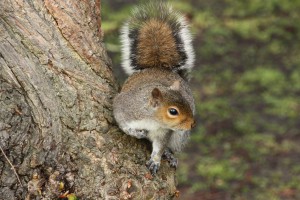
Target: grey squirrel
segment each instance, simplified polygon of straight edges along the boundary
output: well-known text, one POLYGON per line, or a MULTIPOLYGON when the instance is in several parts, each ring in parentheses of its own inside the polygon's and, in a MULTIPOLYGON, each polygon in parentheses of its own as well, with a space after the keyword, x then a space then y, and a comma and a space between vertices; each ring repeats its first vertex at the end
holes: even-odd
POLYGON ((146 164, 152 174, 156 174, 159 168, 162 156, 167 158, 171 166, 176 168, 178 163, 173 153, 181 151, 183 147, 186 143, 191 130, 195 124, 194 116, 195 112, 194 100, 189 86, 187 83, 194 61, 194 53, 191 42, 191 35, 188 29, 187 24, 183 16, 172 9, 170 5, 161 1, 153 1, 153 2, 139 6, 134 11, 131 17, 121 29, 122 55, 122 66, 129 77, 125 82, 119 94, 116 95, 113 102, 113 113, 116 121, 121 129, 127 134, 140 139, 145 138, 152 142, 152 151, 151 158, 146 164))

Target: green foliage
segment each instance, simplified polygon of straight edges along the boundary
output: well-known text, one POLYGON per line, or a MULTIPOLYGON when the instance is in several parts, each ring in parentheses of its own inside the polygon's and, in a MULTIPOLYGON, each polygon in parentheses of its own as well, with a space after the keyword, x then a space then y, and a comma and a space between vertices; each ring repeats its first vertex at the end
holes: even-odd
MULTIPOLYGON (((199 157, 197 161, 197 174, 201 183, 191 184, 192 188, 199 190, 207 190, 214 188, 227 193, 234 199, 244 198, 249 199, 298 199, 300 190, 298 185, 300 173, 298 167, 294 167, 299 159, 295 156, 300 153, 299 142, 300 112, 300 75, 300 50, 299 46, 300 38, 300 30, 299 17, 300 1, 239 1, 227 0, 222 13, 216 13, 214 7, 203 8, 204 12, 196 14, 193 26, 200 28, 197 38, 197 49, 198 67, 194 82, 194 89, 197 99, 197 110, 202 121, 201 127, 193 137, 193 143, 188 149, 198 149, 199 157)), ((188 161, 188 156, 185 156, 184 160, 188 161)))
MULTIPOLYGON (((299 165, 300 141, 300 39, 300 0, 270 0, 266 1, 252 0, 239 1, 233 0, 210 1, 206 0, 199 1, 192 0, 188 1, 171 1, 176 8, 186 13, 191 22, 191 26, 194 36, 194 45, 196 53, 196 64, 192 86, 196 100, 197 114, 200 119, 198 128, 193 132, 192 141, 182 155, 177 172, 180 185, 190 188, 190 192, 214 193, 218 192, 232 199, 273 199, 300 199, 300 169, 299 165)), ((126 14, 120 14, 124 11, 112 12, 106 18, 115 21, 104 26, 112 37, 105 40, 107 44, 118 45, 116 26, 119 27, 128 13, 128 7, 124 7, 126 14)), ((113 59, 116 69, 120 58, 114 55, 113 59)))

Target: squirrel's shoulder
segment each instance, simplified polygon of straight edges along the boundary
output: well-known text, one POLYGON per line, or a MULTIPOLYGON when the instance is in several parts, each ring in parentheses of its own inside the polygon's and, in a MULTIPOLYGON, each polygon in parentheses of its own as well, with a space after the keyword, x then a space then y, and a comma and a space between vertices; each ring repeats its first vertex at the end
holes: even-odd
POLYGON ((172 85, 175 81, 184 82, 185 82, 178 74, 168 70, 157 68, 150 68, 144 70, 133 73, 124 83, 122 88, 122 92, 126 92, 127 91, 136 89, 140 87, 144 87, 145 85, 153 87, 160 87, 158 86, 164 87, 168 87, 172 85))

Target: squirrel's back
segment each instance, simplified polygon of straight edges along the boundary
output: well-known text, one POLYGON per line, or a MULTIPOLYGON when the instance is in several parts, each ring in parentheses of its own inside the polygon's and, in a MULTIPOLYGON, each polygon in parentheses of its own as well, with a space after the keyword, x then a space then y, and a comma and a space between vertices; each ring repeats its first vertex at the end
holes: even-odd
POLYGON ((177 72, 184 78, 186 78, 194 63, 194 53, 191 42, 191 35, 188 29, 184 16, 173 10, 170 5, 161 1, 152 1, 151 3, 145 4, 135 9, 132 16, 123 27, 121 36, 122 48, 122 65, 127 74, 131 75, 133 72, 148 68, 165 68, 177 72))

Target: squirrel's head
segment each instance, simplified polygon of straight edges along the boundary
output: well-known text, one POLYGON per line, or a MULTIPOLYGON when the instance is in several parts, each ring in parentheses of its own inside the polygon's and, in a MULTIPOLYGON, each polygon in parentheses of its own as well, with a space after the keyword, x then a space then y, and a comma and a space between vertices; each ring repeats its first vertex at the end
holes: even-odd
POLYGON ((179 91, 180 85, 180 81, 175 81, 171 87, 166 91, 162 91, 157 88, 154 88, 151 93, 150 104, 152 106, 156 109, 156 113, 157 117, 160 121, 162 123, 168 128, 175 130, 188 130, 192 129, 195 125, 195 121, 193 115, 193 113, 188 102, 183 98, 179 91))

